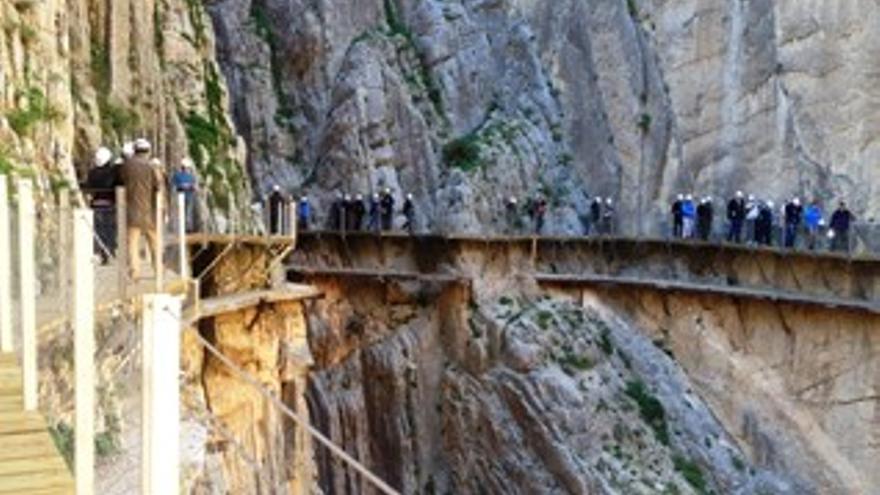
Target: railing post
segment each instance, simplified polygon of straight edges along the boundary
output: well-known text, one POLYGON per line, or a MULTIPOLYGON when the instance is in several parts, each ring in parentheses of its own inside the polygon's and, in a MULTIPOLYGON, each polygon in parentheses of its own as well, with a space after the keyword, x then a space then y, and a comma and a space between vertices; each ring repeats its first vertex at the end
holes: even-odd
POLYGON ((20 281, 20 299, 22 342, 22 374, 25 410, 31 411, 37 409, 38 401, 37 354, 36 329, 36 281, 34 235, 35 213, 32 185, 31 181, 27 179, 19 179, 17 183, 18 193, 19 257, 20 281))
POLYGON ((127 218, 126 192, 124 187, 117 187, 115 191, 117 238, 117 276, 118 292, 122 300, 127 299, 128 273, 128 269, 130 262, 128 258, 127 218))
POLYGON ((153 251, 154 257, 153 261, 155 273, 156 293, 160 293, 164 291, 164 264, 163 260, 164 254, 164 209, 163 194, 160 190, 156 195, 155 204, 156 215, 155 244, 153 251))
POLYGON ((179 298, 165 294, 144 295, 143 305, 142 350, 142 372, 142 495, 179 493, 179 455, 180 409, 179 380, 180 362, 181 303, 179 298))
POLYGON ((296 247, 298 231, 298 208, 296 200, 294 200, 289 203, 288 213, 289 217, 289 225, 290 229, 289 234, 292 240, 292 248, 295 249, 296 247))
POLYGON ((177 230, 179 258, 179 271, 181 279, 186 280, 189 275, 188 271, 187 241, 186 237, 187 231, 186 197, 184 192, 177 192, 177 230))
POLYGON ((88 209, 76 209, 73 214, 74 298, 75 408, 75 474, 77 495, 91 495, 94 491, 94 411, 95 379, 94 362, 95 348, 94 325, 94 282, 95 270, 92 254, 92 240, 94 233, 94 219, 92 211, 88 209))
POLYGON ((14 351, 12 324, 12 292, 11 235, 8 186, 7 176, 0 174, 0 352, 9 353, 14 351))

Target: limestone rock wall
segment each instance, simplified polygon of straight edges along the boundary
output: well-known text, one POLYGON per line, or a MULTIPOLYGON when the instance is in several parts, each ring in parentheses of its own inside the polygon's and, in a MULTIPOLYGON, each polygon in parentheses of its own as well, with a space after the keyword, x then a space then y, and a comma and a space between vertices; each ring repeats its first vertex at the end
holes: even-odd
POLYGON ((124 141, 143 136, 154 142, 155 154, 172 168, 186 155, 195 157, 206 194, 206 204, 222 218, 240 219, 251 199, 243 166, 245 149, 227 117, 225 84, 214 61, 213 31, 200 1, 164 0, 50 0, 46 1, 7 1, 0 5, 0 121, 0 169, 18 176, 37 176, 43 192, 74 183, 88 170, 93 152, 100 144, 117 148, 124 141))
POLYGON ((275 183, 314 195, 324 207, 332 190, 367 191, 374 186, 417 195, 421 228, 477 231, 501 225, 499 211, 505 196, 542 193, 551 201, 550 230, 576 232, 589 195, 615 196, 626 233, 656 229, 673 194, 692 190, 721 197, 740 189, 778 200, 792 194, 828 200, 845 196, 863 221, 877 215, 877 96, 876 72, 871 69, 880 41, 875 28, 880 9, 874 1, 828 0, 807 3, 764 0, 750 2, 639 0, 566 0, 542 3, 530 0, 452 1, 344 0, 328 3, 293 0, 220 0, 209 6, 218 39, 218 58, 231 89, 233 117, 251 148, 250 169, 262 191, 275 183))

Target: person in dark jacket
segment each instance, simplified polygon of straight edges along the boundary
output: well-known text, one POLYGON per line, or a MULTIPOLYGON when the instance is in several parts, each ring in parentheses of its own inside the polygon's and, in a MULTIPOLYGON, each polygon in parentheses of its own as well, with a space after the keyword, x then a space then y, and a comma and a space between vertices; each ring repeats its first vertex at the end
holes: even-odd
POLYGON ((681 238, 683 234, 683 204, 685 199, 683 194, 678 194, 675 201, 672 203, 671 212, 673 219, 673 238, 681 238))
POLYGON ((547 201, 542 197, 537 197, 533 203, 533 215, 535 230, 535 234, 538 235, 542 234, 544 227, 545 217, 547 209, 547 201))
POLYGON ((604 206, 602 210, 602 219, 601 221, 603 234, 610 236, 615 233, 615 209, 613 199, 609 197, 610 198, 606 198, 604 206))
POLYGON ((590 206, 590 217, 591 233, 594 235, 598 235, 600 232, 600 227, 602 216, 602 211, 603 201, 602 197, 597 196, 593 200, 590 206))
POLYGON ((134 155, 123 163, 120 169, 120 179, 126 190, 126 206, 127 238, 129 262, 129 275, 134 281, 140 277, 141 259, 140 243, 143 236, 147 237, 148 247, 155 270, 161 269, 157 264, 157 234, 156 201, 158 196, 161 192, 161 186, 149 158, 151 147, 150 143, 144 139, 138 139, 134 144, 134 155))
POLYGON ((505 206, 505 214, 508 231, 511 234, 517 234, 522 227, 519 206, 519 200, 515 197, 511 196, 508 200, 505 206))
POLYGON ((746 205, 743 192, 738 190, 734 197, 728 202, 727 209, 727 218, 729 222, 729 229, 727 237, 727 242, 733 242, 740 243, 742 239, 742 234, 743 224, 746 214, 746 205))
POLYGON ((269 230, 270 234, 281 234, 283 230, 285 199, 284 195, 281 191, 280 185, 275 184, 268 198, 269 216, 269 230))
POLYGON ((797 240, 797 235, 803 216, 803 209, 799 198, 795 197, 791 201, 786 203, 784 209, 784 245, 788 248, 793 248, 797 240))
POLYGON ((395 200, 390 188, 386 188, 381 199, 380 207, 382 222, 382 230, 389 231, 393 229, 394 211, 395 200))
POLYGON ((337 191, 331 204, 328 212, 327 225, 328 230, 333 231, 340 231, 344 226, 344 196, 342 192, 337 191))
POLYGON ((357 231, 362 230, 364 226, 363 223, 367 210, 365 205, 363 196, 361 194, 357 194, 354 199, 351 206, 352 230, 357 231))
POLYGON ((380 194, 376 193, 371 196, 368 214, 369 216, 367 230, 375 232, 379 230, 381 225, 380 221, 381 211, 381 199, 380 194))
POLYGON ((117 233, 115 217, 115 210, 116 202, 115 189, 120 183, 119 165, 111 164, 114 155, 108 148, 102 147, 97 150, 94 159, 94 166, 89 172, 85 182, 82 187, 90 197, 90 206, 94 212, 95 234, 95 251, 100 258, 103 265, 109 263, 110 257, 115 255, 117 244, 117 233))
POLYGON ((832 234, 831 250, 836 251, 849 251, 850 247, 849 242, 849 233, 851 224, 855 217, 847 207, 846 203, 841 201, 838 207, 832 215, 829 226, 832 234))
POLYGON ((759 207, 758 216, 755 222, 755 237, 757 244, 767 246, 771 245, 772 241, 773 221, 773 211, 774 205, 772 201, 769 201, 759 207))
POLYGON ((412 194, 407 194, 403 205, 402 212, 405 218, 405 222, 403 228, 410 233, 414 233, 415 229, 415 206, 412 194))
POLYGON ((714 215, 714 209, 711 197, 705 197, 697 207, 696 213, 697 219, 697 233, 699 240, 708 241, 711 234, 714 215))

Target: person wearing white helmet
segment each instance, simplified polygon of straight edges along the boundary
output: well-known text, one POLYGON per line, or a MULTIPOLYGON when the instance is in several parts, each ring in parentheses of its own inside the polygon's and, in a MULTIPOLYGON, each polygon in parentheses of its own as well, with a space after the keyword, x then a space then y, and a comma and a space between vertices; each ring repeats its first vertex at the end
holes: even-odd
POLYGON ((518 233, 522 226, 519 207, 519 200, 514 196, 510 196, 507 200, 505 207, 505 212, 506 226, 509 234, 514 235, 518 233))
POLYGON ((590 204, 590 230, 593 235, 600 235, 603 204, 603 198, 600 196, 596 196, 590 204))
POLYGON ((744 223, 745 223, 746 239, 748 244, 753 245, 757 243, 756 223, 762 206, 755 196, 750 194, 747 199, 746 204, 746 213, 744 223))
POLYGON ((405 222, 403 228, 411 234, 415 233, 415 206, 412 194, 408 193, 405 197, 402 212, 405 218, 405 222))
POLYGON ((268 204, 269 210, 268 214, 269 226, 269 233, 275 235, 282 234, 285 215, 285 209, 286 199, 284 194, 282 193, 280 185, 274 184, 271 192, 268 198, 268 204))
POLYGON ((382 230, 389 231, 393 229, 394 211, 395 199, 390 188, 385 188, 380 203, 382 230))
POLYGON ((371 195, 369 203, 368 222, 367 230, 374 232, 379 231, 381 224, 380 220, 381 216, 381 197, 379 193, 375 193, 371 195))
POLYGON ((195 231, 196 227, 196 218, 197 180, 194 171, 194 161, 190 158, 186 156, 181 162, 179 167, 172 176, 171 183, 174 191, 179 194, 183 194, 184 204, 185 228, 187 233, 191 233, 195 231))
POLYGON ((609 236, 615 233, 615 215, 616 211, 614 205, 613 198, 609 197, 605 199, 605 203, 602 212, 602 218, 601 222, 602 226, 602 233, 609 236))
POLYGON ((696 216, 696 206, 694 203, 692 194, 689 194, 684 197, 682 204, 682 237, 688 239, 694 236, 696 216))
POLYGON ((783 208, 784 228, 784 247, 791 248, 795 247, 797 240, 797 236, 803 216, 803 208, 798 197, 794 197, 791 201, 785 204, 783 208))
POLYGON ((727 217, 729 224, 729 228, 726 241, 740 243, 742 239, 742 230, 746 215, 746 204, 743 191, 737 191, 732 199, 728 202, 727 209, 727 217))
POLYGON ((697 237, 703 241, 708 241, 711 235, 714 216, 714 209, 711 196, 705 196, 700 202, 696 209, 696 219, 697 237))
POLYGON ((89 171, 86 180, 81 187, 84 193, 88 195, 90 206, 94 213, 95 241, 95 252, 99 257, 102 264, 106 265, 109 261, 111 256, 115 255, 116 247, 115 206, 116 201, 115 189, 119 182, 119 168, 112 164, 114 156, 111 150, 105 147, 100 147, 94 155, 93 166, 89 171))
POLYGON ((352 226, 352 230, 357 231, 361 231, 364 227, 364 219, 367 212, 367 208, 364 202, 364 198, 362 194, 356 194, 351 203, 352 226))
POLYGON ((772 242, 773 224, 773 213, 774 205, 773 201, 768 201, 764 204, 759 206, 759 212, 755 224, 755 239, 758 245, 770 246, 772 242))
POLYGON ((126 159, 120 170, 121 180, 126 189, 127 234, 130 267, 129 272, 132 278, 136 279, 140 277, 141 263, 141 254, 140 243, 143 236, 147 237, 148 243, 147 247, 154 265, 154 271, 158 270, 156 253, 157 249, 156 201, 162 189, 162 184, 159 180, 156 172, 149 160, 149 147, 145 140, 138 140, 138 145, 134 146, 135 153, 131 158, 126 159))
POLYGON ((311 222, 312 212, 311 204, 308 196, 304 195, 300 197, 297 210, 298 220, 298 229, 305 231, 309 230, 311 222))
POLYGON ((683 204, 685 199, 683 194, 678 194, 673 202, 671 206, 671 212, 673 219, 673 238, 681 238, 683 235, 683 204))

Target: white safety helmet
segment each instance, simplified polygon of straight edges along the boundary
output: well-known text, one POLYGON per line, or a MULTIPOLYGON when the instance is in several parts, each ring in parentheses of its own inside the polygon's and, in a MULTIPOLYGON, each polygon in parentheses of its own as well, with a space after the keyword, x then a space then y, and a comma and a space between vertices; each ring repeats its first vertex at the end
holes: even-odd
POLYGON ((741 191, 736 191, 735 196, 740 199, 744 197, 744 193, 741 191))
POLYGON ((161 161, 157 158, 154 158, 149 161, 150 165, 156 168, 160 168, 163 166, 162 165, 161 161))
POLYGON ((751 194, 748 197, 748 201, 753 202, 756 200, 755 196, 751 194))
POLYGON ((773 207, 774 209, 774 202, 772 200, 768 200, 766 204, 768 208, 772 209, 773 207))
POLYGON ((832 240, 835 236, 836 235, 834 230, 833 229, 829 229, 827 233, 827 237, 832 240))
POLYGON ((517 204, 518 202, 517 198, 513 196, 512 195, 509 199, 509 203, 512 204, 517 204))
POLYGON ((274 184, 273 187, 273 191, 278 192, 280 191, 280 186, 278 184, 274 184))
POLYGON ((678 201, 681 201, 685 199, 684 195, 682 194, 678 194, 676 198, 677 198, 678 201))
POLYGON ((97 167, 102 167, 110 163, 113 158, 113 154, 112 151, 105 147, 100 147, 96 152, 94 158, 94 165, 97 167))
POLYGON ((688 201, 692 201, 693 199, 693 195, 689 194, 687 195, 686 195, 685 199, 688 201))
POLYGON ((308 202, 308 197, 306 196, 302 196, 300 200, 302 202, 308 202))
POLYGON ((613 202, 612 197, 611 199, 610 197, 606 199, 606 204, 611 205, 613 202))
POLYGON ((799 206, 800 204, 800 199, 797 197, 795 197, 792 202, 795 206, 799 206))
POLYGON ((120 156, 115 159, 113 163, 115 164, 113 165, 121 165, 124 163, 124 159, 120 156))
POLYGON ((151 149, 151 143, 147 139, 141 138, 137 138, 134 143, 134 151, 140 153, 145 152, 149 152, 151 149))
POLYGON ((391 190, 390 188, 386 188, 384 191, 386 195, 390 195, 391 194, 391 190))
POLYGON ((351 196, 349 194, 345 194, 344 196, 344 200, 347 201, 351 201, 351 196))
POLYGON ((413 199, 413 195, 410 193, 409 192, 406 196, 406 197, 408 200, 412 200, 413 199))
POLYGON ((601 203, 603 200, 604 199, 600 196, 596 196, 595 199, 596 202, 601 203))
POLYGON ((125 159, 130 158, 134 155, 135 151, 134 143, 130 142, 127 142, 123 144, 122 149, 122 155, 125 159))
POLYGON ((181 164, 182 168, 189 170, 190 170, 194 168, 194 162, 191 158, 187 157, 186 157, 181 160, 181 164))
POLYGON ((374 193, 372 197, 374 197, 372 198, 377 201, 381 198, 380 197, 379 193, 374 193))
POLYGON ((713 200, 712 196, 707 196, 706 195, 705 200, 707 203, 711 203, 713 200))
POLYGON ((356 201, 362 201, 363 199, 363 195, 361 194, 357 194, 355 197, 356 201))

